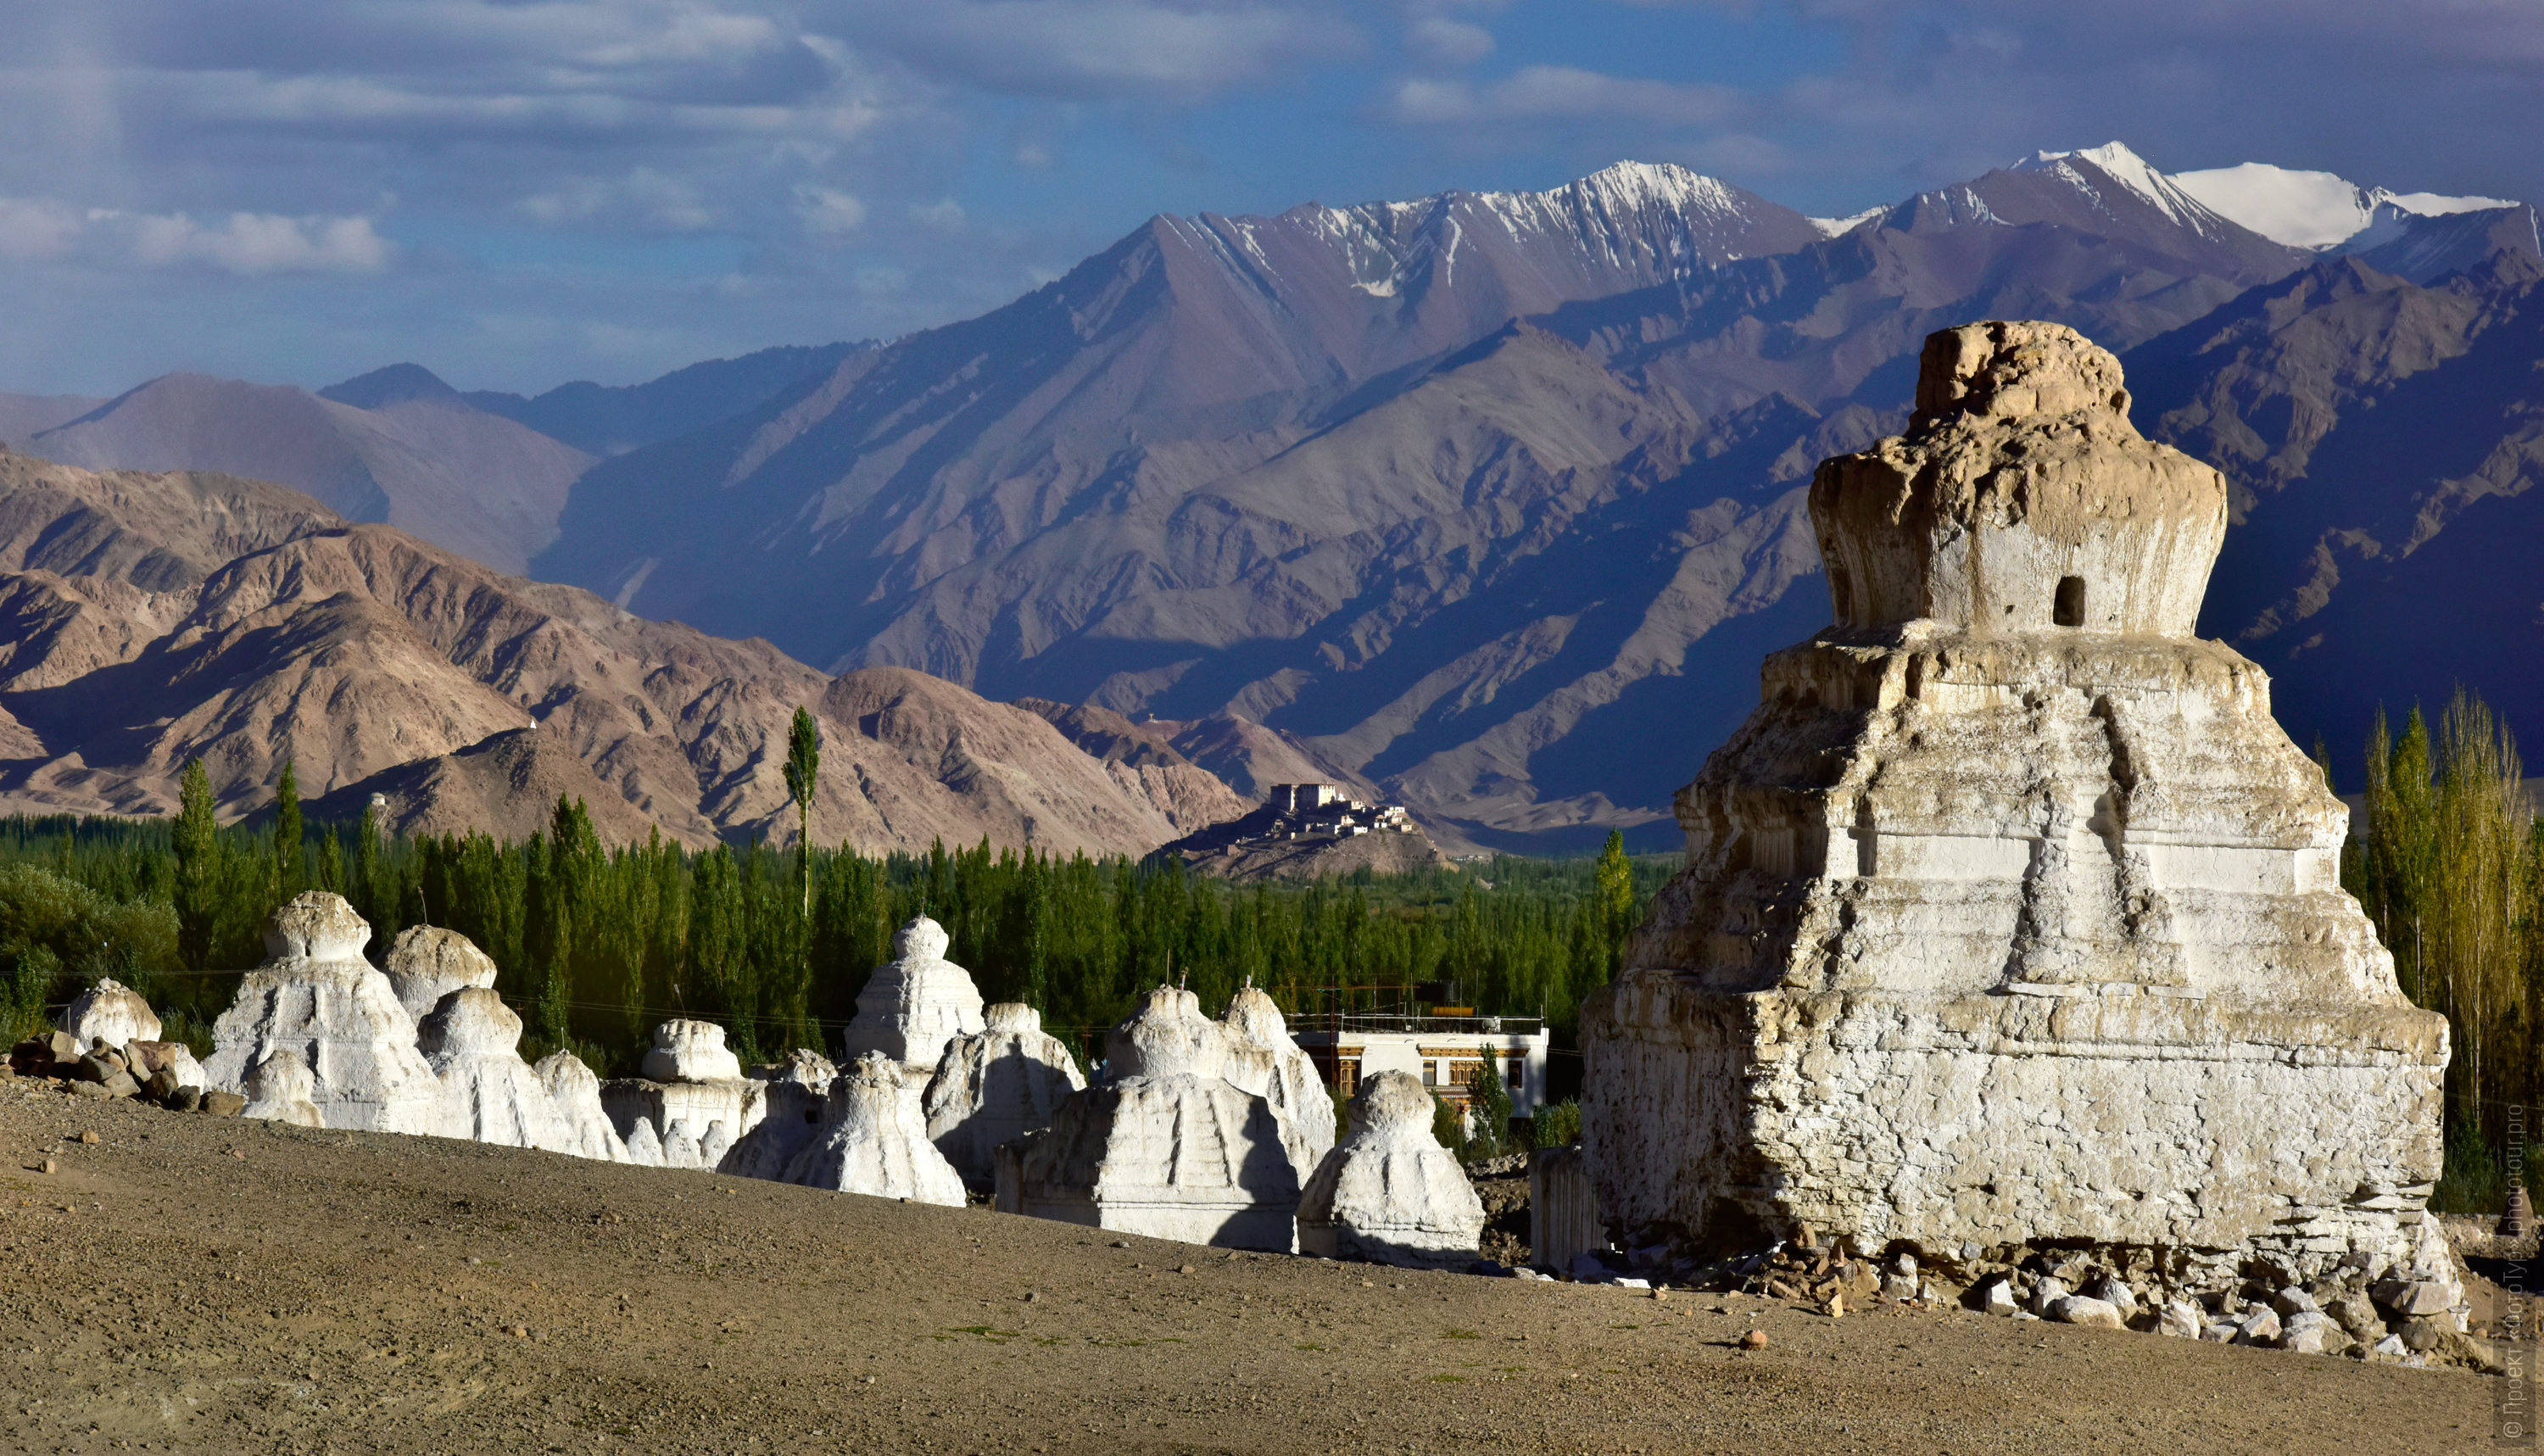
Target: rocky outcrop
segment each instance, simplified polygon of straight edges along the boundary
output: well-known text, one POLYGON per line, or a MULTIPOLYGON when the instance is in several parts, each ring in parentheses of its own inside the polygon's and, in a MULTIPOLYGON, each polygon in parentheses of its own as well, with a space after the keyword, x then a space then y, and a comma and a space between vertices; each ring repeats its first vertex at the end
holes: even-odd
POLYGON ((1164 845, 1152 856, 1158 860, 1179 860, 1193 870, 1232 880, 1313 879, 1364 871, 1398 875, 1450 863, 1402 805, 1355 797, 1337 782, 1279 782, 1268 787, 1266 802, 1164 845))
POLYGON ((1410 1266, 1461 1266, 1475 1259, 1485 1216, 1481 1202, 1455 1156, 1439 1144, 1431 1129, 1436 1103, 1429 1090, 1410 1074, 1391 1071, 1363 1080, 1347 1107, 1353 1130, 1323 1158, 1305 1186, 1298 1211, 1300 1253, 1410 1266))
POLYGON ((906 1067, 905 1077, 917 1089, 931 1078, 949 1040, 984 1030, 983 999, 966 969, 943 958, 951 939, 941 926, 922 914, 902 927, 894 937, 895 959, 873 970, 857 999, 857 1013, 842 1035, 843 1055, 851 1060, 876 1051, 906 1067))
POLYGON ((1221 1022, 1231 1040, 1223 1075, 1241 1090, 1264 1097, 1291 1130, 1288 1142, 1301 1156, 1299 1171, 1303 1181, 1313 1173, 1336 1143, 1333 1100, 1313 1061, 1288 1033, 1285 1016, 1271 997, 1247 981, 1234 996, 1221 1022))
POLYGON ((807 1186, 959 1207, 967 1202, 963 1182, 953 1168, 931 1144, 904 1089, 900 1063, 880 1052, 868 1051, 831 1082, 824 1123, 788 1167, 784 1180, 807 1186))
POLYGON ((142 997, 111 978, 104 978, 78 996, 66 1009, 57 1026, 75 1038, 83 1049, 101 1043, 109 1047, 120 1048, 133 1041, 159 1041, 162 1031, 160 1019, 142 997))
POLYGON ((566 1153, 581 1152, 580 1137, 561 1114, 543 1080, 517 1052, 523 1024, 491 987, 463 986, 449 992, 419 1027, 419 1045, 442 1086, 442 1134, 473 1141, 566 1153))
POLYGON ((1295 1248, 1303 1147, 1295 1130, 1263 1097, 1240 1090, 1223 1077, 1230 1041, 1226 1028, 1204 1015, 1191 992, 1162 986, 1150 993, 1137 1012, 1108 1036, 1107 1080, 1068 1096, 1047 1131, 1030 1137, 1012 1158, 1001 1157, 998 1204, 1008 1211, 1193 1243, 1289 1252, 1295 1248))
POLYGON ((330 1127, 431 1134, 441 1130, 441 1085, 417 1045, 417 1029, 386 978, 361 957, 370 929, 339 895, 310 890, 276 910, 263 929, 269 960, 244 976, 233 1004, 214 1023, 214 1054, 202 1067, 210 1089, 245 1093, 249 1074, 280 1049, 292 1052, 314 1079, 310 1097, 330 1127))
POLYGON ((449 993, 465 988, 493 988, 497 977, 496 963, 465 935, 439 927, 417 926, 400 932, 385 960, 384 973, 409 1014, 421 1025, 449 993))
POLYGON ((565 1125, 570 1145, 563 1150, 595 1161, 633 1162, 624 1141, 620 1138, 601 1105, 598 1079, 574 1053, 560 1050, 542 1059, 533 1069, 565 1125))
POLYGON ((984 1030, 950 1040, 922 1096, 921 1107, 929 1139, 974 1190, 989 1191, 994 1184, 996 1147, 1049 1125, 1063 1099, 1086 1084, 1067 1045, 1042 1031, 1039 1011, 1018 1003, 1001 1003, 986 1008, 984 1030))
POLYGON ((1688 860, 1629 944, 1624 974, 1583 1004, 1585 1151, 1611 1227, 1734 1248, 1814 1230, 1869 1247, 2158 1250, 2181 1288, 2225 1289, 2262 1264, 2308 1283, 2342 1261, 2408 1262, 2437 1169, 2446 1024, 2400 995, 2389 956, 2337 876, 2346 811, 2270 716, 2267 680, 2251 662, 2192 631, 2228 510, 2224 483, 2208 467, 2138 436, 2113 359, 2062 326, 1993 323, 1937 333, 1928 343, 1908 433, 1821 466, 1810 491, 1836 624, 1766 663, 1762 706, 1677 799, 1688 860))

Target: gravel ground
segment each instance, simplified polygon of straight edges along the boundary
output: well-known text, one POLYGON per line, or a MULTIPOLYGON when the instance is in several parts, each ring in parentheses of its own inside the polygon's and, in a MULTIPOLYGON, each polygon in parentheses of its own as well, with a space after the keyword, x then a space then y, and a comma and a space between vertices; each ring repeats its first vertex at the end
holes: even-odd
POLYGON ((1829 1318, 1748 1297, 1667 1296, 1227 1253, 970 1210, 909 1205, 700 1173, 640 1170, 442 1140, 309 1130, 71 1099, 39 1083, 0 1081, 0 1262, 10 1318, 0 1338, 0 1450, 740 1452, 1503 1451, 2459 1451, 2489 1444, 2498 1379, 1892 1307, 1829 1318), (1762 1351, 1736 1348, 1752 1328, 1769 1336, 1762 1351))

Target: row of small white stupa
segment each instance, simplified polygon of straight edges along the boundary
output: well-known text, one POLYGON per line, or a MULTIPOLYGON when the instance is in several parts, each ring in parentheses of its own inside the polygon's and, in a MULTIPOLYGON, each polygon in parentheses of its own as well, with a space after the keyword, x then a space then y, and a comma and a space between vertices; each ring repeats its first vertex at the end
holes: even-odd
POLYGON ((809 1050, 748 1078, 714 1023, 675 1019, 660 1026, 639 1078, 602 1081, 568 1051, 529 1065, 517 1053, 522 1023, 493 990, 496 965, 462 935, 426 927, 401 933, 380 972, 362 956, 370 929, 341 897, 312 891, 279 908, 266 926, 267 963, 244 977, 235 1003, 218 1020, 202 1086, 245 1095, 248 1115, 307 1125, 439 1135, 642 1165, 693 1169, 956 1206, 970 1189, 992 1193, 1002 1210, 1197 1243, 1428 1263, 1473 1258, 1484 1215, 1461 1166, 1431 1135, 1432 1095, 1413 1077, 1388 1073, 1365 1082, 1350 1107, 1354 1130, 1337 1146, 1325 1086, 1269 996, 1247 986, 1220 1021, 1207 1017, 1190 992, 1160 986, 1107 1040, 1103 1079, 1093 1088, 1029 1006, 985 1006, 967 971, 945 959, 946 932, 922 916, 897 933, 895 959, 872 974, 844 1038, 844 1070, 809 1050))

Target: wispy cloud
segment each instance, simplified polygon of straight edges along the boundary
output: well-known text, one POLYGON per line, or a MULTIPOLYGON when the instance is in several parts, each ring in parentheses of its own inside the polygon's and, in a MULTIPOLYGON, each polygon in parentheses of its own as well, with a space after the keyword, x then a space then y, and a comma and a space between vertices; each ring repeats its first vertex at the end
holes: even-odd
POLYGON ((1741 113, 1747 100, 1737 88, 1612 76, 1572 66, 1530 65, 1500 79, 1482 83, 1410 78, 1397 84, 1390 115, 1403 122, 1426 125, 1502 121, 1624 119, 1674 126, 1701 125, 1725 121, 1741 113))
POLYGON ((1002 94, 1088 98, 1198 99, 1231 87, 1277 79, 1311 65, 1356 54, 1369 42, 1339 5, 1252 0, 1191 3, 1138 0, 858 0, 839 11, 851 37, 944 81, 1002 94))
POLYGON ((842 190, 807 184, 795 188, 796 210, 806 232, 817 238, 835 238, 855 231, 865 225, 867 206, 860 199, 842 190))

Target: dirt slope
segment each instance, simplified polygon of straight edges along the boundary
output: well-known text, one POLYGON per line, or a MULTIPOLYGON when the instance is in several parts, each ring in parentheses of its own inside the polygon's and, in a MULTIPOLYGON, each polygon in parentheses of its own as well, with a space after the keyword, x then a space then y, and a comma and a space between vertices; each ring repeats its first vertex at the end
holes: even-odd
POLYGON ((1755 1301, 1391 1271, 1100 1235, 1071 1226, 436 1140, 312 1131, 71 1099, 16 1082, 0 1084, 0 1253, 10 1275, 9 1403, 0 1451, 727 1452, 1575 1451, 2454 1451, 2486 1443, 2499 1381, 2093 1330, 1874 1311, 1835 1321, 1755 1301), (1755 1325, 1773 1343, 1745 1354, 1730 1342, 1755 1325))

